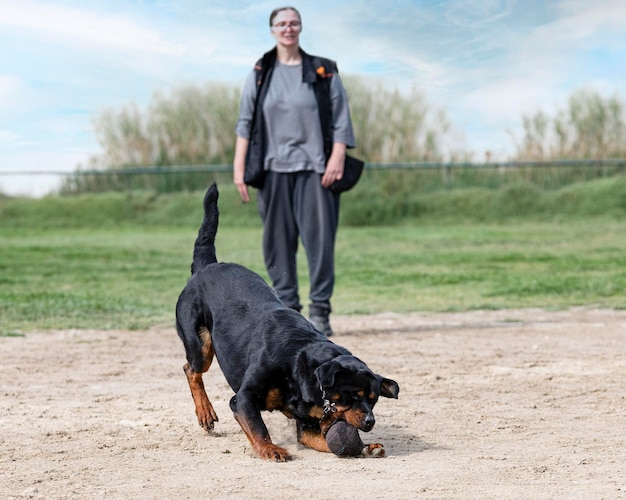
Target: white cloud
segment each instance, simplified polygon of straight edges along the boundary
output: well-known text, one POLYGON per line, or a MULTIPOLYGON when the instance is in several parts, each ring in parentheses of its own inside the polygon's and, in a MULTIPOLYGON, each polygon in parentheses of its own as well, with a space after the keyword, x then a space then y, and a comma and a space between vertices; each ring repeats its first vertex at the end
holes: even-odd
POLYGON ((31 173, 23 175, 8 174, 2 174, 2 170, 0 170, 0 193, 11 196, 39 198, 59 190, 62 183, 62 177, 58 175, 35 175, 31 173))
POLYGON ((20 91, 20 81, 18 77, 12 76, 4 76, 0 75, 0 105, 5 106, 9 106, 11 102, 20 91))
POLYGON ((445 16, 447 20, 456 25, 467 27, 475 27, 478 25, 487 25, 507 16, 511 13, 512 7, 515 0, 452 0, 446 3, 446 9, 445 16))
POLYGON ((525 41, 524 45, 532 56, 567 56, 568 61, 576 58, 576 51, 584 51, 596 44, 605 44, 608 38, 618 36, 623 48, 625 44, 623 32, 626 21, 626 2, 619 1, 587 2, 575 0, 561 2, 561 17, 551 23, 536 28, 525 41))
POLYGON ((23 138, 18 134, 10 130, 4 130, 0 129, 0 144, 4 143, 9 144, 18 144, 23 142, 23 138))
POLYGON ((0 1, 0 25, 25 30, 31 30, 37 33, 37 37, 47 39, 51 38, 58 42, 78 48, 99 47, 105 46, 126 50, 133 50, 172 55, 180 54, 183 50, 179 45, 171 43, 155 30, 144 27, 128 16, 100 11, 54 5, 26 0, 18 1, 0 1))
POLYGON ((584 0, 562 0, 559 5, 560 9, 564 16, 559 22, 571 27, 572 21, 577 28, 576 32, 583 33, 597 33, 599 29, 606 28, 623 31, 624 25, 626 18, 626 3, 621 0, 602 0, 591 2, 584 0))
MULTIPOLYGON (((461 103, 465 109, 481 113, 483 118, 495 123, 505 123, 513 119, 519 122, 523 114, 534 113, 540 109, 549 113, 563 106, 571 93, 578 88, 594 80, 594 75, 578 71, 578 67, 587 49, 595 43, 602 43, 602 37, 620 34, 626 21, 626 2, 608 1, 591 3, 576 0, 562 2, 560 18, 535 28, 524 36, 515 35, 501 41, 504 51, 502 55, 465 73, 467 87, 461 103)), ((605 91, 610 89, 606 81, 600 88, 605 91)))
POLYGON ((5 75, 0 75, 0 128, 5 130, 11 128, 16 121, 19 115, 32 110, 34 100, 22 78, 17 76, 5 75))

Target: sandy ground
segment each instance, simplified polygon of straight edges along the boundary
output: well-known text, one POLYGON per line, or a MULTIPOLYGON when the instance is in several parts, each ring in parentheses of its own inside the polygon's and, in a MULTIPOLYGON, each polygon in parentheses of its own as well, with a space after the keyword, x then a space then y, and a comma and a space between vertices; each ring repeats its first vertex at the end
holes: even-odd
POLYGON ((0 498, 173 498, 248 499, 457 498, 468 499, 535 498, 626 499, 626 311, 574 310, 559 312, 520 310, 450 314, 383 315, 334 318, 335 341, 351 349, 377 372, 398 381, 401 388, 399 400, 382 399, 376 407, 377 425, 371 433, 361 435, 365 442, 384 442, 388 456, 384 459, 342 458, 305 449, 296 442, 294 424, 279 413, 265 414, 274 441, 294 452, 295 460, 280 465, 256 459, 227 406, 232 393, 215 365, 204 379, 221 421, 210 436, 197 426, 192 401, 183 372, 183 348, 172 327, 141 332, 85 331, 32 332, 23 337, 0 338, 0 498))

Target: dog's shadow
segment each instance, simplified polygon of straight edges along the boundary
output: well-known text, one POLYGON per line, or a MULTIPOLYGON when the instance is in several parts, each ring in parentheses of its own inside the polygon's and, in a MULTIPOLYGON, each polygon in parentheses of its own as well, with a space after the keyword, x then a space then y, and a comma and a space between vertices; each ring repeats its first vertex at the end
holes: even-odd
MULTIPOLYGON (((403 426, 391 423, 382 423, 378 422, 372 431, 367 433, 363 432, 359 432, 360 437, 364 444, 380 443, 384 446, 387 456, 401 456, 405 457, 429 450, 444 450, 449 448, 425 440, 415 433, 411 433, 403 426)), ((281 425, 272 430, 273 435, 283 444, 289 447, 295 445, 302 449, 306 449, 295 440, 295 422, 289 421, 289 425, 284 425, 286 422, 280 422, 281 425)))
POLYGON ((371 433, 360 433, 361 438, 364 443, 379 442, 383 444, 388 456, 407 456, 412 455, 429 450, 443 450, 448 448, 425 440, 416 433, 411 433, 404 426, 378 422, 371 433))
MULTIPOLYGON (((388 456, 399 456, 404 457, 430 450, 445 450, 449 448, 426 440, 416 432, 411 432, 413 424, 409 422, 404 424, 390 420, 388 415, 378 420, 373 430, 367 433, 359 432, 361 439, 364 443, 382 443, 388 456)), ((274 442, 288 448, 307 449, 297 442, 295 421, 287 418, 279 412, 271 412, 263 411, 262 415, 274 442)), ((215 429, 208 434, 220 438, 231 438, 235 436, 242 435, 239 426, 230 420, 229 409, 226 404, 218 401, 215 408, 224 415, 224 419, 217 424, 215 429)))

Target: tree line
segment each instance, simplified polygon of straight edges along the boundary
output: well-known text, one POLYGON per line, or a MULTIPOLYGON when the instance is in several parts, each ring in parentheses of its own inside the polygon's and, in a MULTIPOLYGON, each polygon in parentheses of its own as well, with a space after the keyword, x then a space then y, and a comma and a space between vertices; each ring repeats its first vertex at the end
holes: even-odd
MULTIPOLYGON (((145 110, 133 103, 104 110, 93 119, 95 135, 104 153, 89 159, 85 165, 79 165, 79 169, 119 169, 135 166, 230 164, 233 158, 236 122, 239 108, 240 87, 217 83, 208 83, 201 85, 190 85, 173 89, 170 93, 156 92, 145 110)), ((371 85, 361 77, 348 76, 343 79, 348 93, 358 147, 355 154, 370 163, 470 161, 475 152, 450 149, 450 144, 458 144, 457 134, 443 110, 432 109, 416 87, 407 93, 385 87, 380 83, 371 85)), ((565 107, 552 116, 542 111, 522 117, 523 133, 521 137, 512 137, 516 151, 509 160, 535 160, 626 158, 626 120, 624 103, 616 96, 604 97, 593 91, 582 89, 572 94, 565 107)))

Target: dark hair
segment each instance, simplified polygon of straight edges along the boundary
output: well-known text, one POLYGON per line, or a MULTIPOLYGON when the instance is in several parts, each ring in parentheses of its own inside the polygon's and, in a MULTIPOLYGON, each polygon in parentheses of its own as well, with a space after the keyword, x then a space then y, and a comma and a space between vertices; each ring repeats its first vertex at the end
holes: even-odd
POLYGON ((282 7, 274 9, 271 13, 270 15, 269 22, 270 27, 274 26, 273 25, 273 22, 276 16, 281 12, 287 10, 291 10, 295 12, 300 20, 301 21, 302 21, 301 16, 299 12, 296 8, 289 6, 285 6, 287 7, 282 7))

